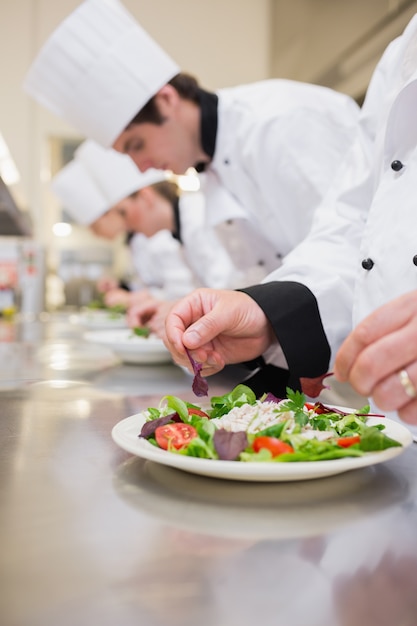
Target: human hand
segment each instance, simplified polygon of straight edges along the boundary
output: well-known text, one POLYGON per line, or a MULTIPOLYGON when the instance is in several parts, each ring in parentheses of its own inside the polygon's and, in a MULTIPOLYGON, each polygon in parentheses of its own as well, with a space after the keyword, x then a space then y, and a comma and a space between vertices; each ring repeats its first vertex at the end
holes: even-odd
POLYGON ((168 314, 174 305, 176 301, 162 301, 156 305, 154 313, 149 320, 149 325, 150 329, 162 339, 166 342, 166 333, 165 329, 166 319, 168 314))
POLYGON ((372 397, 377 406, 384 411, 397 411, 401 419, 412 424, 417 424, 417 398, 412 396, 413 384, 408 393, 400 380, 400 371, 405 370, 417 389, 417 290, 403 295, 379 308, 361 322, 350 334, 342 345, 336 357, 334 373, 338 381, 348 381, 357 392, 364 396, 372 397))
POLYGON ((147 291, 143 298, 137 299, 133 302, 131 304, 127 312, 127 322, 129 327, 133 328, 139 326, 150 326, 150 322, 152 318, 156 313, 160 305, 163 301, 155 297, 147 291))
POLYGON ((104 293, 110 290, 116 289, 118 285, 118 284, 115 278, 104 276, 97 280, 97 288, 100 293, 104 293))
POLYGON ((130 303, 131 296, 131 292, 124 289, 116 288, 118 289, 113 289, 106 292, 104 296, 104 302, 106 306, 111 307, 119 305, 121 306, 128 307, 130 303))
POLYGON ((204 375, 211 375, 221 370, 226 364, 239 363, 253 359, 261 355, 276 339, 271 327, 263 311, 252 298, 243 292, 202 288, 195 291, 179 301, 173 306, 167 317, 165 327, 166 336, 165 343, 177 363, 191 370, 191 365, 184 348, 188 348, 196 361, 203 364, 202 371, 204 375))
POLYGON ((129 327, 142 326, 146 326, 160 338, 165 339, 165 323, 166 317, 175 302, 162 300, 150 296, 150 297, 141 303, 134 304, 129 308, 127 318, 129 327))

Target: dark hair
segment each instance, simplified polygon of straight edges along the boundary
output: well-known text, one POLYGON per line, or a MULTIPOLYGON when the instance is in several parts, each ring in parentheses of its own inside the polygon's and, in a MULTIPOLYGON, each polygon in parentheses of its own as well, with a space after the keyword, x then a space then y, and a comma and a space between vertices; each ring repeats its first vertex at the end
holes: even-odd
POLYGON ((179 189, 178 185, 174 182, 170 181, 160 181, 162 182, 155 183, 151 186, 158 194, 166 199, 173 205, 174 205, 177 200, 179 196, 179 189))
MULTIPOLYGON (((181 98, 192 101, 197 104, 199 103, 199 98, 200 88, 197 79, 194 77, 185 73, 179 73, 171 79, 168 83, 176 89, 181 98)), ((126 127, 127 128, 134 124, 147 123, 152 123, 158 125, 162 125, 164 119, 157 106, 155 96, 153 96, 135 116, 126 127)))
MULTIPOLYGON (((170 202, 173 207, 180 194, 179 188, 177 183, 168 180, 166 181, 162 181, 148 185, 158 194, 170 202)), ((134 198, 140 194, 141 190, 140 189, 130 194, 130 197, 134 198)))

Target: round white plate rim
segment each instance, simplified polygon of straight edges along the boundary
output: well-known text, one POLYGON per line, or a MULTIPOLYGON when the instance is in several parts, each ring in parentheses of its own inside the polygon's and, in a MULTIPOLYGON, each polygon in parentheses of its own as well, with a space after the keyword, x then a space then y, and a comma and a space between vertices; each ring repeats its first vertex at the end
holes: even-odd
POLYGON ((122 314, 117 314, 113 316, 112 312, 98 309, 99 310, 83 311, 71 317, 73 320, 85 327, 91 329, 103 330, 107 328, 110 329, 127 329, 127 324, 126 315, 122 314))
POLYGON ((402 447, 396 447, 358 457, 345 457, 340 459, 323 461, 288 463, 244 463, 229 461, 204 459, 174 454, 157 448, 143 438, 139 438, 140 429, 145 421, 144 413, 138 413, 122 420, 115 425, 112 430, 112 437, 116 444, 128 452, 142 458, 196 474, 227 479, 253 481, 284 481, 307 480, 328 476, 384 462, 394 458, 403 452, 413 441, 411 432, 403 425, 387 418, 369 418, 369 425, 384 423, 387 434, 403 443, 402 447))
POLYGON ((154 352, 152 351, 160 350, 164 353, 168 352, 162 340, 158 337, 151 336, 147 338, 141 337, 134 335, 132 330, 128 329, 114 329, 112 330, 104 330, 88 331, 84 334, 84 338, 89 341, 98 343, 118 349, 136 352, 136 350, 154 352))

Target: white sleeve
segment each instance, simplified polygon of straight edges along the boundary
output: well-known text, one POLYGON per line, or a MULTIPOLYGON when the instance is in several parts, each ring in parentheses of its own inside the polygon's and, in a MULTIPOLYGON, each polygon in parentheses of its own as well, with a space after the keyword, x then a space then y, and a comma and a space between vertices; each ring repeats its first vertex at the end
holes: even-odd
POLYGON ((310 289, 317 300, 321 319, 331 350, 333 359, 341 344, 352 328, 352 314, 356 276, 361 269, 360 243, 375 189, 375 176, 379 166, 378 147, 387 112, 381 109, 381 104, 386 98, 387 83, 390 79, 389 63, 391 63, 391 54, 396 48, 396 43, 388 49, 374 73, 361 114, 354 141, 339 169, 331 187, 315 214, 309 235, 285 258, 282 266, 270 274, 262 282, 281 281, 292 281, 301 283, 310 289))
POLYGON ((165 299, 176 299, 184 296, 197 287, 195 276, 183 257, 183 250, 181 245, 168 230, 161 230, 152 237, 134 238, 136 246, 131 244, 135 268, 143 283, 155 296, 165 299))
POLYGON ((204 194, 200 192, 184 193, 180 198, 180 210, 181 236, 184 248, 184 255, 189 265, 199 280, 201 286, 219 289, 236 287, 243 283, 243 274, 234 264, 230 256, 224 247, 220 239, 206 217, 206 203, 204 194))

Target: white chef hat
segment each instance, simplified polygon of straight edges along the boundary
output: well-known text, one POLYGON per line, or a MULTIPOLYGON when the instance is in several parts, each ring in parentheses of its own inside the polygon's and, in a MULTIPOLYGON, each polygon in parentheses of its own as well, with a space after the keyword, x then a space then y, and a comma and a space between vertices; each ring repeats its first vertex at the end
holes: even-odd
POLYGON ((79 130, 84 135, 96 141, 105 147, 110 147, 127 125, 157 91, 179 72, 179 67, 146 32, 118 0, 86 0, 62 22, 45 43, 30 69, 24 81, 24 89, 44 106, 79 130))
POLYGON ((75 151, 75 159, 83 165, 97 186, 106 198, 110 208, 132 193, 160 181, 166 180, 166 174, 163 170, 150 169, 142 173, 128 155, 121 154, 110 148, 104 148, 92 140, 87 140, 75 151))
POLYGON ((67 213, 78 223, 84 225, 90 225, 105 213, 110 208, 107 199, 95 183, 82 163, 72 160, 68 165, 64 166, 56 176, 51 180, 51 186, 53 190, 62 203, 67 213))

